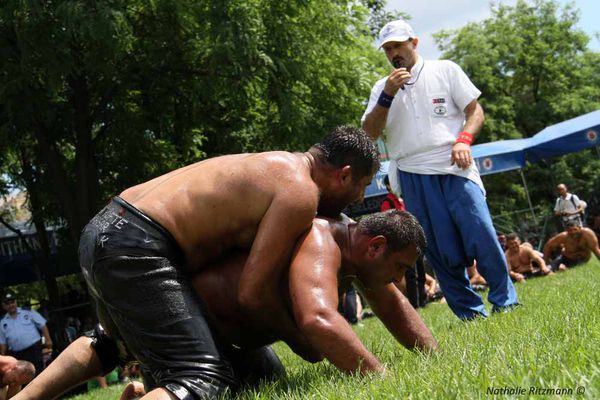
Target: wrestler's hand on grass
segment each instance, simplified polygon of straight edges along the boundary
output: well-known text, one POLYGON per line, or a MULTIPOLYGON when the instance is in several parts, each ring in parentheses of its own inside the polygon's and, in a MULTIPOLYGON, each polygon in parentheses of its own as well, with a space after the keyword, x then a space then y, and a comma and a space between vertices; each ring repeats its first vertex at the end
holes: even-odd
POLYGON ((451 157, 451 165, 456 164, 459 168, 464 169, 468 168, 471 165, 472 161, 471 146, 465 143, 459 143, 454 144, 452 148, 451 157))

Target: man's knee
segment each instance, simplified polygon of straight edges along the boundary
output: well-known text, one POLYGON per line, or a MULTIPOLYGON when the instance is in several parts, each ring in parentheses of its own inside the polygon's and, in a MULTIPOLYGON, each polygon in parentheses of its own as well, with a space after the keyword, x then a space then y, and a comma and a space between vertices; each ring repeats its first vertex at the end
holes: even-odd
POLYGON ((188 368, 168 368, 157 370, 153 370, 143 365, 141 369, 144 382, 144 391, 150 392, 160 389, 166 390, 175 398, 181 400, 209 399, 218 398, 227 391, 234 392, 237 388, 237 383, 234 383, 232 374, 224 374, 223 371, 214 371, 210 372, 210 368, 204 365, 201 372, 192 366, 188 364, 188 368))
POLYGON ((228 354, 236 379, 242 384, 253 386, 257 385, 260 381, 272 381, 286 375, 285 369, 279 358, 271 346, 265 346, 258 349, 252 350, 242 350, 233 352, 233 354, 228 354))
POLYGON ((228 380, 224 380, 217 376, 209 376, 205 374, 200 374, 193 370, 179 371, 175 371, 168 369, 157 374, 162 376, 154 376, 158 388, 162 388, 167 390, 176 398, 180 400, 214 399, 220 398, 227 392, 233 393, 237 389, 238 385, 228 380))

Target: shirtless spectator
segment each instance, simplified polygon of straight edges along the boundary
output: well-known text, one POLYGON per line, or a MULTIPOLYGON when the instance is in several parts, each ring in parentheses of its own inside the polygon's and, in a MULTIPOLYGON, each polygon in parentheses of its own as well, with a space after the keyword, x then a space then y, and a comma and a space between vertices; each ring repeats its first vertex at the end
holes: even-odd
POLYGON ((479 291, 487 289, 487 282, 479 272, 477 268, 477 264, 476 260, 473 260, 473 264, 467 268, 467 274, 469 278, 470 283, 474 290, 479 291))
POLYGON ((35 375, 35 368, 32 363, 14 358, 10 356, 0 356, 0 379, 1 383, 0 396, 0 400, 4 400, 9 399, 21 390, 21 386, 32 380, 35 375))
POLYGON ((72 343, 76 351, 62 353, 52 364, 57 366, 28 385, 22 398, 48 399, 57 397, 62 390, 127 362, 131 358, 138 360, 155 388, 143 398, 150 399, 216 398, 238 384, 226 356, 220 353, 188 276, 218 262, 233 251, 250 252, 243 267, 238 290, 235 294, 246 317, 271 334, 285 341, 296 353, 309 360, 319 359, 320 354, 298 330, 289 311, 285 309, 278 292, 280 282, 288 267, 296 241, 311 228, 316 213, 337 216, 349 204, 362 199, 366 187, 379 167, 379 156, 375 145, 360 129, 344 127, 335 130, 305 153, 272 152, 230 155, 209 159, 182 168, 125 190, 93 218, 83 231, 79 248, 80 264, 104 331, 97 329, 95 337, 79 339, 72 343))
POLYGON ((497 238, 503 251, 505 251, 507 247, 507 238, 505 234, 503 233, 498 233, 497 236, 497 238))
POLYGON ((512 233, 507 236, 507 248, 505 254, 509 268, 509 274, 513 281, 521 282, 528 278, 536 276, 543 276, 553 273, 546 265, 542 257, 535 251, 531 245, 521 244, 520 239, 516 233, 512 233))
POLYGON ((592 251, 599 260, 600 258, 600 249, 598 244, 598 240, 594 232, 588 228, 581 227, 578 221, 570 221, 566 223, 566 230, 556 235, 549 240, 544 247, 544 258, 547 264, 553 250, 562 246, 561 255, 551 262, 551 269, 554 271, 563 271, 571 267, 587 262, 591 257, 592 251))

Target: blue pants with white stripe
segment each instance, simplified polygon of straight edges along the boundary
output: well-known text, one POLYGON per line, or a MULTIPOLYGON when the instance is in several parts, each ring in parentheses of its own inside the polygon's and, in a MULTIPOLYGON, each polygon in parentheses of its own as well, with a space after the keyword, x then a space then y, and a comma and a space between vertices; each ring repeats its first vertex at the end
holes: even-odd
POLYGON ((489 284, 488 300, 492 303, 495 312, 517 304, 517 295, 508 273, 505 257, 499 244, 486 202, 481 189, 477 184, 465 178, 453 175, 423 175, 399 171, 399 180, 407 209, 416 217, 423 227, 428 241, 426 256, 433 268, 450 308, 460 319, 470 319, 477 316, 487 316, 482 299, 471 287, 465 268, 471 265, 473 260, 477 260, 477 269, 489 284))

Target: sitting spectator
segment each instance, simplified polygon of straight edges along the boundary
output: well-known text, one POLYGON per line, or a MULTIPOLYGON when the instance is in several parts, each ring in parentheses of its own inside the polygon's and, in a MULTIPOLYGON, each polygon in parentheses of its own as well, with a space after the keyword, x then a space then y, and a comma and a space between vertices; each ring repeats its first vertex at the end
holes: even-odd
POLYGON ((586 262, 590 259, 592 251, 600 260, 600 250, 597 237, 591 229, 582 227, 578 222, 573 220, 568 222, 565 231, 556 235, 549 240, 544 247, 544 260, 548 263, 552 251, 557 247, 562 246, 561 255, 551 263, 551 267, 552 271, 564 271, 568 267, 572 267, 586 262))
POLYGON ((557 186, 557 190, 560 196, 556 200, 554 211, 555 215, 561 218, 562 226, 566 228, 568 222, 573 221, 578 222, 579 225, 582 225, 581 217, 584 211, 585 206, 585 202, 581 201, 576 195, 568 192, 566 185, 561 183, 557 186))
POLYGON ((425 288, 427 296, 428 302, 432 302, 438 300, 445 302, 443 297, 443 292, 435 278, 430 275, 426 273, 425 276, 425 288))
POLYGON ((522 245, 520 239, 516 233, 512 233, 507 236, 507 248, 505 254, 509 268, 509 274, 512 280, 516 282, 521 282, 530 277, 537 276, 543 276, 553 273, 546 265, 543 259, 533 248, 529 243, 522 245), (534 263, 539 267, 534 268, 534 263))
POLYGON ((476 260, 473 260, 473 264, 469 267, 467 267, 467 274, 469 278, 470 283, 474 291, 484 291, 487 287, 487 281, 480 274, 477 269, 477 264, 476 260))
POLYGON ((507 244, 506 241, 506 235, 502 233, 498 233, 497 236, 497 238, 503 251, 507 250, 506 249, 507 244))
POLYGON ((35 374, 35 368, 33 364, 27 361, 22 361, 10 356, 0 356, 0 379, 1 383, 0 396, 0 400, 9 399, 21 390, 22 385, 26 384, 34 378, 35 374))

